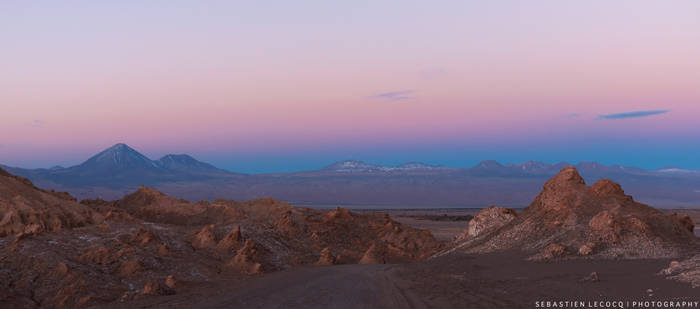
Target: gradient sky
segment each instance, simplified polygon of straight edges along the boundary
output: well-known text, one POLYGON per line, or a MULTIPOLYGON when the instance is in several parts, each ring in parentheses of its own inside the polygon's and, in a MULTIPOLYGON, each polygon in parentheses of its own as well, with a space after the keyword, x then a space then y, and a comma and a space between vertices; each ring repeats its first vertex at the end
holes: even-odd
POLYGON ((155 159, 167 153, 186 153, 229 170, 252 173, 312 169, 343 159, 357 159, 382 164, 416 161, 467 167, 487 158, 507 163, 530 160, 615 163, 651 168, 673 165, 700 169, 700 1, 400 1, 0 1, 0 164, 25 167, 71 166, 120 141, 155 159))

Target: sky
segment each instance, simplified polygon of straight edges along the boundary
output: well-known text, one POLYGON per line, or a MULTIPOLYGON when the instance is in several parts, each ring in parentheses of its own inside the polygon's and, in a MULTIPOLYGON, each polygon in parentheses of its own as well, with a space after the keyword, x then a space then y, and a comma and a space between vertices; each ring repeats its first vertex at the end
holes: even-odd
POLYGON ((585 161, 636 166, 649 169, 670 166, 700 169, 700 1, 302 1, 0 1, 0 164, 30 168, 78 164, 107 147, 122 141, 153 159, 169 153, 185 153, 228 170, 249 173, 281 172, 315 169, 339 160, 352 159, 390 165, 410 161, 466 167, 492 158, 503 163, 532 160, 575 163, 585 161))

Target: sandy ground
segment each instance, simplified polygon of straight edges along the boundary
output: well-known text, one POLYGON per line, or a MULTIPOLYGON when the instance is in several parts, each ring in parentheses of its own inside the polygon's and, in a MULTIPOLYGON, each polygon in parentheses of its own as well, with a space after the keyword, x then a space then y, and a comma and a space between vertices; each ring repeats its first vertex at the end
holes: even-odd
POLYGON ((667 260, 603 261, 569 261, 554 263, 527 262, 517 254, 502 253, 477 256, 457 255, 419 263, 399 265, 346 265, 322 267, 304 267, 258 276, 245 281, 228 282, 190 287, 184 292, 171 296, 147 298, 128 305, 132 307, 147 308, 169 307, 174 308, 535 308, 536 301, 582 301, 586 302, 603 301, 700 301, 700 290, 692 289, 689 285, 665 279, 654 274, 669 264, 667 260), (600 276, 600 282, 586 282, 581 279, 595 270, 600 276))

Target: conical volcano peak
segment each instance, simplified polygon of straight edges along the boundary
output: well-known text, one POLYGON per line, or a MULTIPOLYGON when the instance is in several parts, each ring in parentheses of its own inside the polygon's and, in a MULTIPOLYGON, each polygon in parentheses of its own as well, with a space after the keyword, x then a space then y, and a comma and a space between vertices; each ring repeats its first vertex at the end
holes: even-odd
POLYGON ((127 145, 123 143, 118 143, 92 157, 78 167, 82 169, 93 171, 97 170, 106 171, 113 171, 138 168, 151 169, 157 169, 158 167, 153 161, 127 145))

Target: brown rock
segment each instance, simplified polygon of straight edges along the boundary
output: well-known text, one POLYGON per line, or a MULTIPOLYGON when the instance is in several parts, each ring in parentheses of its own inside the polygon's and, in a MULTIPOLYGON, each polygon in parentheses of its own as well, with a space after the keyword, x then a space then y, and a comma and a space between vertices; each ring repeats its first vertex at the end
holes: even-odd
POLYGON ((196 234, 194 239, 192 242, 192 246, 197 249, 208 248, 212 248, 217 245, 216 238, 214 232, 214 224, 208 225, 202 228, 199 233, 196 234))
POLYGON ((262 272, 262 264, 255 262, 258 255, 258 251, 255 247, 255 243, 252 239, 248 239, 243 247, 239 249, 236 255, 227 265, 229 267, 241 272, 245 274, 258 274, 262 272))
POLYGON ((78 301, 76 305, 76 307, 81 308, 87 307, 88 303, 92 300, 92 297, 88 295, 88 296, 81 297, 78 301))
POLYGON ((366 251, 360 260, 359 260, 358 264, 386 264, 386 245, 378 242, 374 242, 366 251))
POLYGON ((242 237, 240 229, 240 226, 236 226, 233 230, 226 235, 217 245, 217 249, 223 251, 229 251, 235 248, 239 247, 242 241, 242 237))
POLYGON ((158 249, 158 254, 161 255, 165 256, 170 255, 170 252, 169 247, 167 244, 163 243, 158 249))
POLYGON ((596 194, 602 196, 610 195, 625 196, 624 191, 620 185, 608 179, 601 179, 591 186, 592 191, 596 194))
MULTIPOLYGON (((566 247, 578 249, 579 255, 591 255, 595 249, 595 258, 618 258, 623 257, 646 258, 657 258, 679 256, 691 253, 699 247, 691 230, 691 220, 666 215, 651 207, 636 202, 629 196, 625 195, 620 185, 604 178, 588 188, 574 167, 567 167, 544 184, 543 189, 536 197, 531 204, 505 225, 498 219, 489 220, 487 215, 484 215, 485 220, 474 219, 464 236, 459 238, 444 254, 457 250, 473 253, 483 253, 502 250, 520 250, 530 253, 539 252, 539 258, 546 258, 556 251, 548 252, 546 247, 553 243, 566 247), (496 226, 495 232, 485 234, 478 229, 482 222, 496 226), (589 242, 596 242, 597 248, 580 246, 589 242), (484 235, 474 239, 469 235, 484 235)), ((484 214, 495 211, 487 209, 484 214)))
POLYGON ((562 245, 556 243, 552 243, 546 247, 540 252, 539 257, 541 259, 549 260, 550 259, 554 259, 560 257, 562 257, 566 252, 566 247, 562 245))
POLYGON ((500 207, 491 206, 480 211, 473 219, 469 221, 467 229, 463 237, 468 238, 476 237, 482 234, 494 231, 513 221, 517 215, 516 211, 512 209, 500 207))
POLYGON ((584 277, 581 281, 588 282, 596 282, 600 281, 597 272, 593 272, 588 275, 589 276, 584 277))
POLYGON ((111 258, 111 254, 110 250, 104 247, 98 246, 100 247, 92 247, 86 250, 83 254, 78 257, 78 260, 84 263, 107 264, 111 258))
POLYGON ((318 261, 314 264, 320 266, 331 265, 335 264, 336 260, 334 256, 333 256, 330 248, 326 246, 321 252, 318 261))
POLYGON ((68 266, 65 263, 61 262, 59 263, 58 263, 54 270, 54 273, 60 276, 65 276, 68 274, 69 270, 68 266))
POLYGON ((282 215, 280 219, 275 222, 275 228, 278 230, 291 237, 294 237, 300 233, 297 224, 294 220, 291 210, 286 210, 282 215))
POLYGON ((690 217, 686 215, 682 215, 674 213, 670 215, 671 217, 675 219, 688 231, 692 233, 694 232, 695 226, 693 221, 690 217))
POLYGON ((134 218, 125 211, 121 209, 110 209, 106 214, 103 220, 107 220, 115 222, 137 222, 138 220, 134 218))
POLYGON ((134 275, 144 270, 144 267, 142 263, 138 260, 130 260, 122 263, 119 268, 118 272, 119 276, 125 277, 129 277, 134 275))
POLYGON ((15 235, 19 233, 32 234, 47 232, 55 232, 70 228, 82 226, 95 223, 94 219, 98 217, 91 209, 70 199, 66 199, 64 195, 40 189, 35 186, 27 179, 11 175, 4 170, 0 175, 0 223, 0 237, 15 235))
POLYGON ((336 207, 336 209, 331 211, 328 211, 324 216, 324 221, 345 220, 353 220, 354 218, 353 214, 347 209, 339 207, 336 207))
POLYGON ((68 201, 77 202, 77 199, 71 195, 67 192, 54 192, 52 189, 51 191, 55 196, 68 201))
POLYGON ((175 292, 170 288, 159 281, 155 280, 149 280, 144 287, 141 292, 141 294, 146 295, 168 295, 175 294, 175 292))
POLYGON ((172 289, 174 289, 177 287, 178 283, 178 282, 173 275, 169 275, 166 277, 165 284, 166 286, 172 289))
POLYGON ((677 261, 671 261, 669 265, 670 270, 671 269, 674 269, 680 267, 680 263, 677 261))
POLYGON ((135 252, 134 248, 128 247, 126 248, 121 249, 116 253, 116 257, 119 258, 120 258, 127 255, 131 254, 135 252))
POLYGON ((142 248, 153 242, 157 242, 158 238, 153 232, 142 227, 140 227, 137 231, 130 236, 129 242, 137 245, 142 248))
POLYGON ((579 255, 585 256, 590 255, 592 254, 595 247, 595 243, 589 242, 585 244, 584 244, 580 247, 578 251, 579 255))

